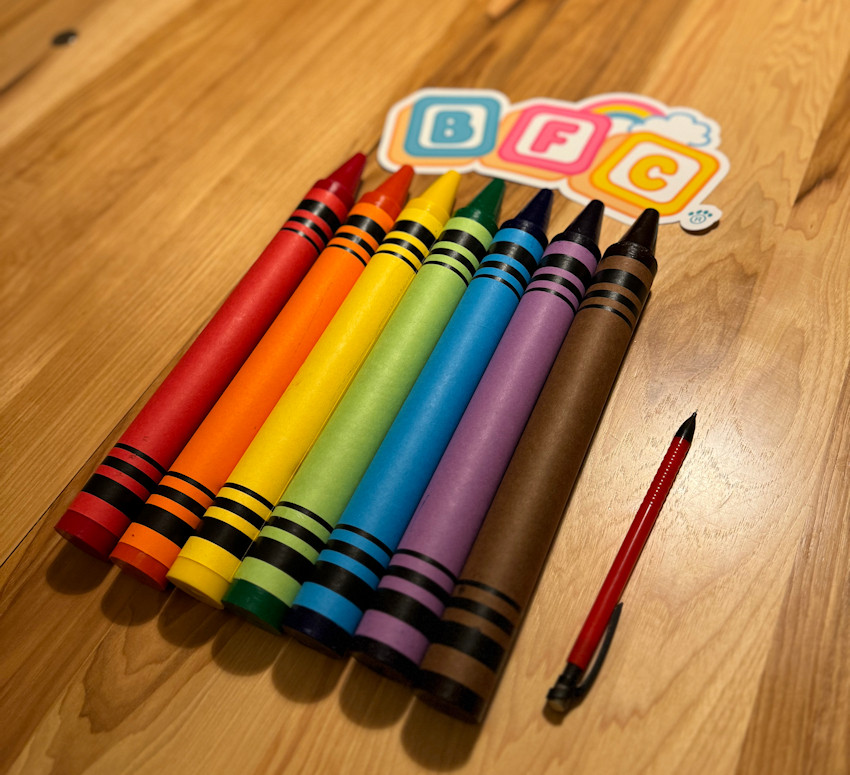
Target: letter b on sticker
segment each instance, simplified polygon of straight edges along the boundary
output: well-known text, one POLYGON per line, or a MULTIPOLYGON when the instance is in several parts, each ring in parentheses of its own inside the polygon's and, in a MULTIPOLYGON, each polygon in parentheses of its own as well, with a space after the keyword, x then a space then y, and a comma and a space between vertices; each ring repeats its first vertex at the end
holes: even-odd
POLYGON ((425 157, 466 157, 483 155, 491 151, 495 145, 500 117, 500 105, 495 99, 484 97, 458 97, 436 96, 419 99, 414 105, 404 143, 404 151, 412 156, 425 157))

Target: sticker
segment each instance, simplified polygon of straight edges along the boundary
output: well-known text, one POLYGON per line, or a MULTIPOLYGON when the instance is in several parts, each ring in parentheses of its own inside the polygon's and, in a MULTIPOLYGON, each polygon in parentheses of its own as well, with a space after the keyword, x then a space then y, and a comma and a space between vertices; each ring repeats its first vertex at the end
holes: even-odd
POLYGON ((379 164, 391 172, 408 163, 419 173, 436 174, 450 170, 471 171, 532 186, 558 190, 581 205, 597 197, 606 204, 606 214, 628 224, 649 206, 659 210, 661 223, 678 223, 689 232, 700 233, 718 224, 721 212, 717 207, 702 203, 729 171, 729 161, 720 150, 720 126, 692 108, 668 107, 650 98, 622 92, 599 95, 574 103, 539 97, 512 105, 505 95, 494 90, 426 88, 416 92, 397 103, 389 110, 378 151, 379 164))

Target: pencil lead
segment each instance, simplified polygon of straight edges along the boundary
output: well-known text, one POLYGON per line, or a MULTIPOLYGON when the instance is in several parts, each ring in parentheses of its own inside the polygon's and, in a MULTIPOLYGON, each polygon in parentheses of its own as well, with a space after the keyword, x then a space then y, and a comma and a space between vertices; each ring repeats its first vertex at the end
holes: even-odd
POLYGON ((689 442, 693 440, 696 424, 696 412, 694 412, 681 426, 673 436, 681 438, 689 442))

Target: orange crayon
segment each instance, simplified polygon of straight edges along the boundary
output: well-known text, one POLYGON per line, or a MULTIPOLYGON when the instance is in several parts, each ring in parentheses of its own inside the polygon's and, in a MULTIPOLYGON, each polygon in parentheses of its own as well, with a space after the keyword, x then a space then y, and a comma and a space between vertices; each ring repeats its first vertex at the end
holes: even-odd
POLYGON ((166 573, 205 512, 311 350, 399 214, 413 173, 411 167, 403 167, 375 190, 364 195, 352 209, 346 222, 342 225, 238 373, 149 498, 135 521, 128 527, 110 556, 123 571, 160 590, 167 587, 166 573))

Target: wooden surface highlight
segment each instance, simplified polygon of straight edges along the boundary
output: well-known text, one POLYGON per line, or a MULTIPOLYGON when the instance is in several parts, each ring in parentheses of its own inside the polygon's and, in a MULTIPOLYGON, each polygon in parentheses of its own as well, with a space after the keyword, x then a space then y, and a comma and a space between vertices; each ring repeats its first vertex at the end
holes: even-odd
MULTIPOLYGON (((850 7, 845 0, 807 2, 512 0, 348 2, 13 0, 0 9, 0 287, 2 519, 0 534, 0 772, 213 772, 724 773, 841 775, 850 772, 850 569, 848 446, 850 435, 850 93, 850 7), (662 226, 657 279, 490 713, 480 729, 444 717, 358 665, 336 662, 200 605, 178 592, 158 594, 63 544, 52 527, 107 450, 316 177, 357 150, 374 151, 388 106, 418 87, 439 85, 500 89, 514 102, 536 96, 573 100, 609 91, 631 91, 699 110, 719 122, 731 172, 710 199, 725 211, 720 227, 699 238, 662 226), (555 725, 542 714, 543 703, 675 426, 695 408, 700 420, 693 447, 623 598, 623 615, 602 675, 581 708, 555 725), (79 35, 68 47, 50 46, 55 35, 71 28, 79 35)), ((554 235, 579 209, 559 196, 551 220, 554 235)), ((528 189, 509 184, 503 213, 527 200, 528 189)), ((470 174, 457 199, 465 203, 483 181, 470 174)), ((601 244, 613 242, 623 226, 606 218, 601 244)), ((363 190, 384 176, 371 157, 363 190)))

